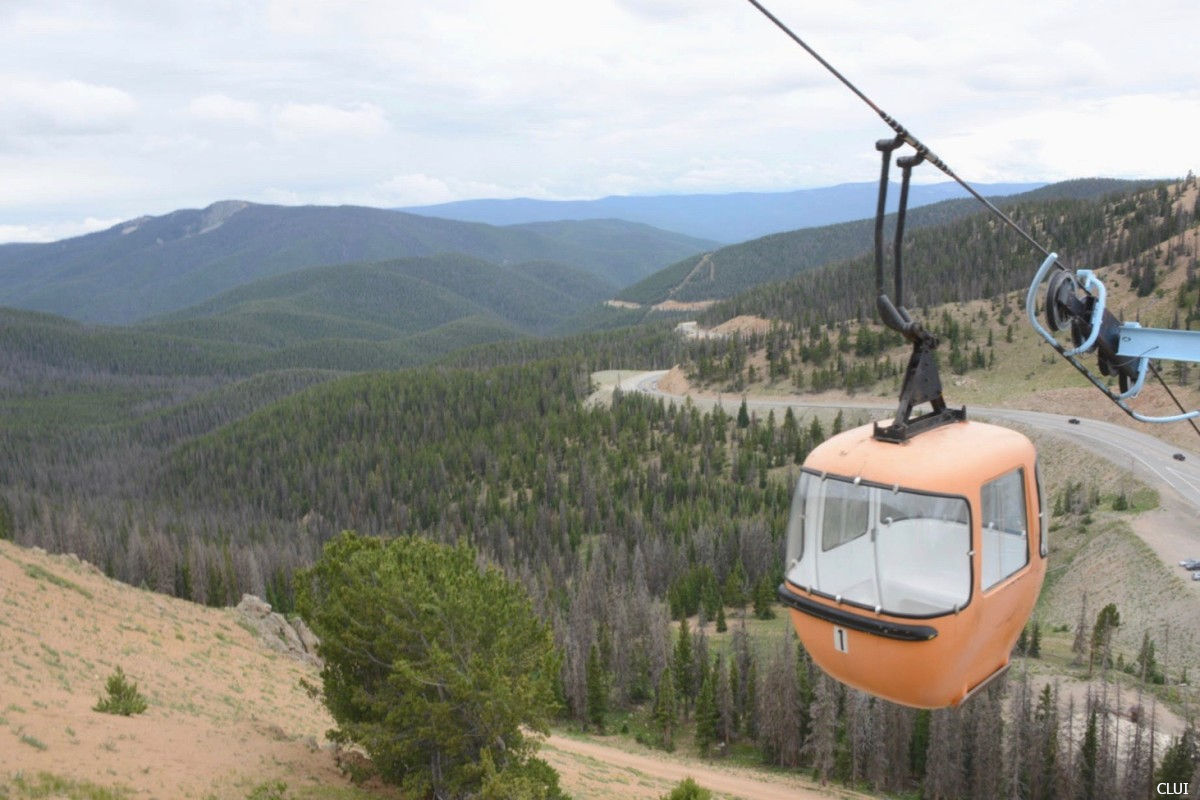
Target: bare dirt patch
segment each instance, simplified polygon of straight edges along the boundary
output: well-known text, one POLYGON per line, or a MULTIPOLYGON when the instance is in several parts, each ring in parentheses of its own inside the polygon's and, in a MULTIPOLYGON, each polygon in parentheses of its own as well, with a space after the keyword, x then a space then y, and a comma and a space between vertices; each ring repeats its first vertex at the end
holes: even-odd
POLYGON ((740 334, 763 333, 769 332, 772 326, 772 321, 762 317, 750 315, 738 315, 712 328, 713 333, 728 335, 736 333, 740 334))
POLYGON ((696 311, 705 310, 716 302, 715 300, 707 300, 686 302, 669 299, 653 305, 652 308, 657 311, 696 311))
POLYGON ((116 583, 73 556, 53 556, 0 541, 0 772, 0 776, 45 771, 65 777, 130 788, 133 797, 189 797, 244 798, 251 787, 268 780, 285 780, 290 788, 347 786, 322 740, 333 723, 322 704, 301 688, 301 679, 319 684, 316 668, 273 652, 239 624, 234 609, 213 609, 116 583), (119 665, 150 702, 147 712, 130 718, 92 711, 110 675, 119 665))
POLYGON ((690 384, 686 375, 680 367, 675 366, 664 375, 658 382, 658 386, 661 390, 672 394, 685 395, 691 394, 692 390, 690 384))

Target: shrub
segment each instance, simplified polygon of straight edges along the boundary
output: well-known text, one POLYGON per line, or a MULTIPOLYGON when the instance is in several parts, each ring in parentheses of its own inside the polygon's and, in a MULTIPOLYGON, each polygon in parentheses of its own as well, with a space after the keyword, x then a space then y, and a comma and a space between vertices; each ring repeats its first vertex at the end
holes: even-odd
POLYGON ((415 536, 385 540, 347 532, 327 543, 317 564, 297 578, 297 608, 321 640, 323 695, 338 728, 330 736, 337 742, 358 744, 369 754, 382 781, 402 785, 410 795, 448 797, 477 794, 486 787, 489 797, 559 797, 554 770, 531 757, 537 745, 528 732, 548 732, 548 721, 555 708, 554 679, 560 668, 550 628, 536 616, 526 590, 493 567, 480 569, 475 552, 466 546, 445 546, 415 536))
POLYGON ((693 779, 689 777, 680 782, 668 795, 664 795, 662 800, 711 800, 712 796, 711 791, 700 786, 693 779))
POLYGON ((147 707, 147 702, 144 696, 138 691, 137 684, 127 680, 122 669, 118 666, 115 671, 107 680, 107 697, 101 697, 93 710, 106 713, 128 716, 144 712, 147 707))

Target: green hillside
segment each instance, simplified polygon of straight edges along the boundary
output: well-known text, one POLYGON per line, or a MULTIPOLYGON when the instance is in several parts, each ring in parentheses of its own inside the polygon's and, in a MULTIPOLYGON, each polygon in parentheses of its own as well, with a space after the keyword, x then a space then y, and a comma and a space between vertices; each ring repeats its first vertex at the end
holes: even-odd
MULTIPOLYGON (((805 271, 867 253, 873 247, 874 219, 868 219, 772 235, 717 250, 706 258, 695 254, 670 266, 619 293, 617 299, 651 305, 667 299, 692 301, 728 298, 759 285, 785 280, 805 271)), ((996 202, 1002 208, 1064 199, 1093 200, 1115 193, 1132 191, 1154 183, 1149 181, 1124 181, 1108 179, 1070 180, 996 202)), ((912 209, 906 219, 906 231, 940 226, 968 217, 984 215, 983 207, 973 199, 952 200, 912 209)), ((894 225, 894 215, 888 215, 886 222, 889 232, 894 225)))
POLYGON ((711 247, 713 243, 620 221, 569 221, 526 226, 501 227, 439 219, 364 207, 284 207, 225 201, 201 210, 183 210, 159 217, 140 217, 101 232, 49 244, 0 245, 0 304, 54 313, 94 322, 127 323, 200 303, 220 293, 256 280, 314 266, 458 253, 500 264, 551 261, 573 265, 608 284, 625 285, 689 254, 711 247))
POLYGON ((720 246, 719 242, 701 239, 621 219, 589 219, 523 223, 507 226, 506 230, 527 231, 541 236, 563 248, 567 252, 576 252, 582 254, 570 263, 584 265, 583 254, 588 254, 592 260, 602 258, 609 269, 603 274, 593 271, 618 287, 624 287, 639 281, 663 266, 679 259, 679 253, 692 253, 711 250, 720 246))
POLYGON ((495 326, 507 326, 511 331, 542 332, 556 325, 576 311, 605 297, 612 288, 586 273, 548 261, 505 268, 465 256, 445 255, 366 264, 351 264, 300 270, 242 286, 195 306, 146 323, 143 328, 164 333, 279 347, 320 339, 335 338, 383 341, 427 331, 467 317, 492 318, 495 326))
MULTIPOLYGON (((1192 210, 1175 208, 1179 187, 1160 186, 1124 194, 1106 194, 1104 199, 1082 199, 1070 192, 1053 199, 1004 204, 1005 211, 1037 239, 1050 244, 1069 265, 1096 267, 1132 258, 1184 229, 1192 220, 1192 210)), ((912 231, 905 242, 905 305, 915 307, 985 298, 1026 286, 1042 256, 989 214, 979 214, 949 224, 912 231)), ((806 272, 786 281, 756 287, 709 308, 700 316, 707 322, 721 321, 740 314, 753 314, 802 324, 846 320, 865 314, 873 317, 874 277, 873 257, 863 256, 806 272)))

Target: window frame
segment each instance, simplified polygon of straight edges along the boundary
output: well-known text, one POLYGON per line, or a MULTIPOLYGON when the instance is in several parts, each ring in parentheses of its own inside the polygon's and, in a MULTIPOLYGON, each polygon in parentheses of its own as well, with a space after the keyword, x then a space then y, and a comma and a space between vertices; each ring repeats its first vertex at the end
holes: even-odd
MULTIPOLYGON (((892 611, 880 606, 877 612, 875 606, 836 596, 813 586, 806 586, 791 580, 790 574, 793 567, 801 565, 806 557, 819 557, 821 532, 816 533, 818 546, 811 553, 806 541, 808 519, 811 513, 807 503, 802 518, 801 539, 799 554, 785 565, 785 581, 801 588, 809 595, 833 601, 841 606, 849 606, 876 614, 905 619, 933 619, 959 614, 975 601, 976 553, 974 539, 976 509, 970 498, 964 494, 937 492, 849 477, 803 467, 794 487, 793 510, 795 505, 795 495, 805 474, 821 482, 828 480, 838 480, 858 487, 879 489, 888 492, 895 490, 915 495, 940 499, 961 501, 966 507, 967 549, 962 553, 967 562, 967 594, 964 602, 953 608, 925 614, 892 611)), ((877 563, 877 541, 872 539, 872 554, 877 563)), ((789 511, 788 530, 790 534, 793 518, 789 511)), ((790 557, 790 543, 785 542, 790 557)))
POLYGON ((981 483, 979 490, 980 536, 980 587, 982 592, 986 594, 996 589, 1031 566, 1032 562, 1031 541, 1031 530, 1029 512, 1026 469, 1024 463, 1019 465, 981 483), (989 486, 1014 474, 1018 474, 1022 512, 1021 519, 1025 527, 1024 534, 1024 561, 1020 566, 998 578, 987 586, 983 585, 987 553, 984 536, 988 529, 984 527, 985 512, 984 507, 985 490, 989 486))
POLYGON ((1039 554, 1044 559, 1048 557, 1048 544, 1047 537, 1046 512, 1043 500, 1043 486, 1040 474, 1040 462, 1035 458, 1034 467, 1034 476, 1036 487, 1038 507, 1038 512, 1035 518, 1038 528, 1039 554))

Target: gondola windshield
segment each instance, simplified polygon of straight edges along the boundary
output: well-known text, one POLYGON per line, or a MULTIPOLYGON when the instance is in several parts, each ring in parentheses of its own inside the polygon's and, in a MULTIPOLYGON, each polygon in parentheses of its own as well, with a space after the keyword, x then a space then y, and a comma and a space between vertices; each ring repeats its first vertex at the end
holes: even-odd
POLYGON ((795 586, 874 611, 898 616, 931 617, 962 610, 971 598, 971 531, 969 506, 966 498, 905 490, 804 471, 797 485, 788 526, 787 579, 795 586))

